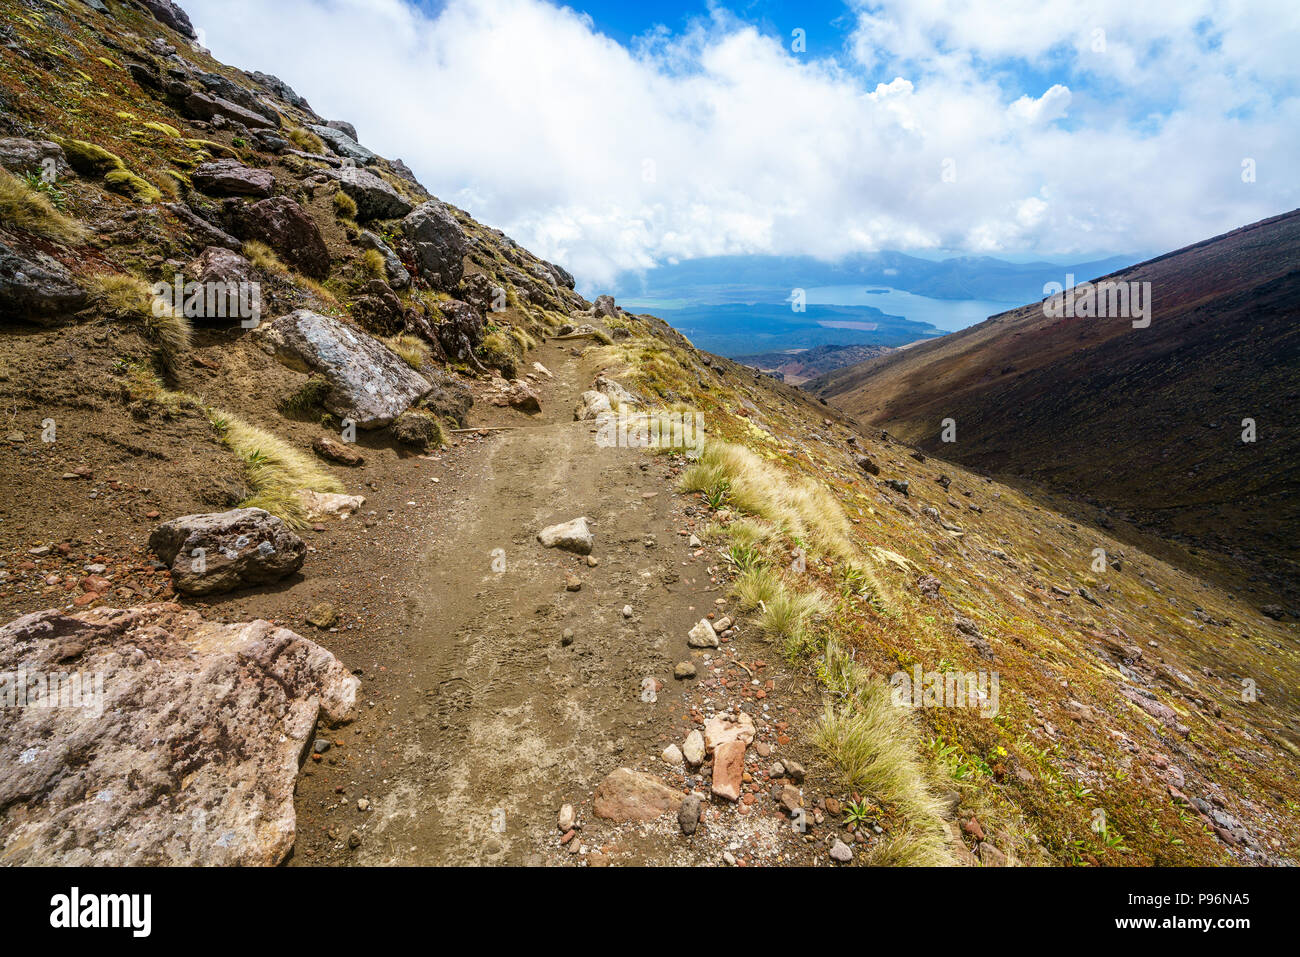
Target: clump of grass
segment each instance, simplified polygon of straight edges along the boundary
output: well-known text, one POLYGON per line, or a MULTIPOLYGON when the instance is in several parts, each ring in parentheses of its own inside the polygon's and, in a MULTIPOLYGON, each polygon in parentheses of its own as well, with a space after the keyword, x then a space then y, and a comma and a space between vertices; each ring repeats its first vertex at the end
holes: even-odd
POLYGON ((89 232, 78 223, 58 211, 52 202, 53 196, 0 168, 0 220, 27 232, 58 242, 71 244, 85 241, 89 232))
POLYGON ((683 491, 700 491, 711 501, 721 498, 740 511, 768 520, 793 538, 808 539, 829 554, 846 557, 854 554, 847 520, 839 503, 825 487, 808 480, 795 480, 745 447, 721 441, 709 441, 694 464, 685 472, 679 484, 683 491))
POLYGON ((429 363, 430 355, 428 347, 423 340, 414 335, 404 334, 384 340, 388 347, 414 369, 419 370, 425 367, 429 363))
POLYGON ((387 275, 386 263, 384 257, 378 250, 368 249, 360 257, 359 264, 362 276, 367 279, 386 280, 387 275))
POLYGON ((244 243, 243 254, 253 266, 266 272, 278 275, 285 275, 289 273, 289 269, 269 246, 262 242, 254 240, 244 243))
POLYGON ((340 189, 334 193, 332 201, 337 218, 354 221, 358 213, 358 207, 356 201, 347 193, 340 189))
POLYGON ((147 335, 158 347, 164 364, 169 368, 173 368, 181 355, 189 351, 192 343, 192 326, 187 317, 168 303, 155 299, 150 286, 144 280, 128 274, 102 273, 91 276, 86 285, 91 305, 103 317, 112 320, 140 321, 147 335))
POLYGON ((517 327, 510 329, 511 338, 515 341, 522 354, 537 348, 538 344, 536 339, 525 330, 517 327))
POLYGON ((151 130, 173 139, 180 139, 182 135, 180 131, 175 127, 165 123, 157 121, 150 121, 142 124, 144 128, 151 130))
POLYGON ((506 378, 514 378, 517 373, 517 357, 514 351, 510 337, 500 330, 495 330, 485 336, 479 348, 479 357, 485 365, 498 368, 506 378))
POLYGON ((322 140, 312 132, 303 128, 297 127, 290 130, 287 135, 288 140, 301 151, 320 155, 325 154, 326 149, 322 140))
POLYGON ((90 277, 86 285, 91 304, 103 317, 111 319, 143 319, 151 313, 153 306, 153 296, 149 285, 136 276, 117 273, 100 273, 90 277))
POLYGON ((889 686, 868 674, 833 642, 828 644, 822 664, 823 679, 838 702, 829 702, 812 739, 831 762, 840 781, 848 789, 868 796, 878 803, 897 810, 904 818, 904 827, 878 848, 872 862, 923 867, 953 863, 944 845, 940 802, 931 794, 915 728, 905 709, 894 706, 889 686))
POLYGON ((267 431, 252 425, 232 414, 218 410, 209 410, 209 420, 221 436, 224 443, 243 461, 248 483, 253 493, 239 506, 261 508, 280 518, 291 527, 304 527, 307 523, 306 511, 298 494, 302 490, 330 493, 341 493, 344 486, 314 459, 267 431))

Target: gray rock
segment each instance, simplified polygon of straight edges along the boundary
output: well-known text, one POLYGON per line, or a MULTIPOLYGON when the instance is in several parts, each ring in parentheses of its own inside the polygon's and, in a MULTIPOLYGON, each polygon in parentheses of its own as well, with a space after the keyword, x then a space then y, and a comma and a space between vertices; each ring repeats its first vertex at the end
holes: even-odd
POLYGON ((853 853, 851 848, 841 840, 836 839, 829 853, 832 859, 841 863, 849 863, 853 858, 853 853))
POLYGON ((602 295, 597 297, 593 305, 593 312, 598 317, 612 318, 617 316, 619 312, 618 308, 613 297, 608 295, 602 295))
POLYGON ((333 152, 342 157, 363 165, 368 165, 379 159, 378 155, 357 143, 355 139, 344 131, 325 125, 309 125, 308 129, 315 134, 330 147, 333 152))
POLYGON ((594 546, 594 536, 589 527, 585 517, 580 517, 568 522, 547 527, 537 534, 538 541, 546 548, 558 548, 584 555, 590 554, 594 546))
POLYGON ((299 310, 262 325, 258 332, 264 348, 286 365, 299 371, 319 373, 330 386, 322 402, 326 408, 342 418, 351 418, 360 429, 377 429, 388 425, 432 389, 431 384, 381 342, 358 329, 342 322, 307 310, 299 310))
POLYGON ((594 390, 590 390, 583 393, 580 401, 574 412, 574 421, 594 420, 603 414, 611 413, 612 409, 610 400, 606 395, 594 390))
POLYGON ((160 525, 150 535, 148 546, 170 569, 175 590, 187 595, 203 595, 225 592, 242 586, 269 584, 300 570, 306 555, 306 545, 282 520, 261 509, 246 508, 217 513, 207 513, 184 516, 160 525))
POLYGON ((332 129, 343 132, 354 141, 359 141, 359 137, 355 126, 349 122, 338 120, 329 120, 325 125, 332 129))
POLYGON ((95 866, 274 866, 285 860, 295 840, 294 787, 319 717, 335 723, 351 718, 359 683, 333 655, 309 640, 262 620, 236 624, 210 622, 174 604, 151 604, 123 610, 102 608, 71 614, 55 609, 25 616, 0 628, 0 672, 75 676, 81 680, 81 707, 32 706, 0 709, 0 857, 4 865, 95 866))
POLYGON ((197 35, 188 16, 180 6, 171 0, 140 0, 141 5, 145 7, 154 17, 159 22, 179 33, 186 38, 192 40, 197 39, 197 35))
POLYGON ((375 250, 384 257, 385 269, 391 287, 399 290, 409 287, 411 280, 410 273, 404 266, 394 250, 377 235, 371 231, 363 230, 357 241, 362 248, 375 250))
POLYGON ((414 208, 395 189, 378 176, 368 170, 357 167, 345 166, 323 171, 325 175, 338 181, 343 191, 355 201, 358 208, 357 219, 362 222, 377 219, 391 219, 405 217, 414 208))
POLYGON ((23 254, 0 241, 0 319, 22 319, 44 325, 53 325, 86 305, 87 296, 84 290, 74 282, 70 272, 53 258, 38 250, 23 254))
POLYGON ((220 116, 238 122, 252 129, 279 129, 278 122, 222 97, 192 90, 182 99, 181 107, 189 117, 210 121, 220 116))
POLYGON ((218 246, 236 251, 242 250, 242 243, 236 238, 200 217, 185 203, 170 203, 163 205, 193 234, 191 238, 208 246, 218 246))
POLYGON ((275 184, 274 177, 269 171, 246 166, 235 159, 225 158, 199 165, 192 174, 192 181, 196 187, 206 193, 219 196, 242 195, 264 197, 270 196, 275 184))
POLYGON ((689 836, 694 834, 697 828, 702 806, 702 800, 697 795, 688 795, 683 800, 678 810, 678 822, 683 834, 689 836))
POLYGON ((403 221, 403 228, 407 238, 413 245, 419 270, 437 289, 451 290, 459 284, 463 276, 463 260, 469 249, 469 242, 459 223, 443 204, 434 199, 421 205, 407 215, 403 221))
POLYGON ((42 171, 46 160, 53 160, 53 168, 58 178, 72 171, 63 150, 58 144, 49 141, 18 138, 0 138, 0 165, 13 172, 42 171))
POLYGON ((701 619, 691 630, 688 635, 687 642, 690 647, 697 648, 714 648, 719 647, 719 639, 710 622, 706 619, 701 619))
POLYGON ((254 274, 252 264, 241 254, 220 246, 209 246, 194 260, 188 266, 186 271, 188 276, 201 283, 219 282, 232 283, 252 281, 254 274))
POLYGON ((276 76, 255 71, 248 75, 267 90, 273 97, 295 107, 311 113, 311 108, 306 100, 295 92, 290 86, 276 76))

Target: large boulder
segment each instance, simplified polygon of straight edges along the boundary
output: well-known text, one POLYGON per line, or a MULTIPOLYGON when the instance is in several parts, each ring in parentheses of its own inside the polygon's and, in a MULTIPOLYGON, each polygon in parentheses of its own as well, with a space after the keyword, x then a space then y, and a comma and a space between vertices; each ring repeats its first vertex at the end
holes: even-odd
POLYGON ((53 324, 84 306, 87 300, 86 292, 75 283, 69 271, 53 258, 39 251, 21 253, 0 241, 0 319, 7 320, 19 319, 46 325, 53 324))
POLYGON ((190 19, 183 9, 172 0, 140 0, 141 4, 160 22, 188 39, 193 40, 198 38, 190 19))
POLYGON ((286 365, 299 371, 317 373, 327 381, 328 389, 323 401, 326 408, 340 417, 353 419, 358 428, 370 430, 387 426, 432 388, 431 384, 384 344, 360 330, 337 320, 306 310, 299 310, 262 325, 259 331, 264 347, 286 365))
POLYGON ((272 248, 282 260, 309 277, 322 279, 328 276, 330 269, 330 254, 318 227, 297 202, 285 195, 262 200, 236 212, 237 229, 245 239, 258 240, 272 248))
POLYGON ((545 265, 549 268, 556 278, 559 284, 571 290, 575 288, 576 282, 574 277, 565 269, 554 263, 546 262, 545 265))
POLYGON ((26 675, 26 706, 0 709, 0 865, 109 866, 166 865, 272 866, 283 862, 295 841, 294 786, 319 718, 336 724, 352 717, 359 683, 333 655, 311 641, 262 620, 233 624, 211 622, 174 604, 151 604, 124 610, 103 607, 73 614, 55 609, 27 615, 0 628, 0 675, 26 675), (38 696, 57 687, 56 706, 38 696))
POLYGON ((241 195, 264 197, 270 196, 275 184, 274 177, 269 171, 246 166, 235 159, 225 158, 202 164, 195 169, 192 175, 193 184, 205 193, 218 196, 241 195))
POLYGON ((308 129, 324 141, 336 155, 363 165, 369 165, 379 159, 378 155, 357 143, 355 139, 344 131, 325 125, 309 125, 308 129))
POLYGON ((181 105, 185 113, 190 117, 207 121, 211 121, 219 116, 242 124, 250 129, 279 129, 279 122, 222 97, 199 91, 188 91, 181 101, 181 105))
POLYGON ((219 513, 207 513, 184 516, 158 526, 149 536, 149 548, 170 568, 174 587, 185 595, 201 595, 225 592, 246 585, 270 584, 299 570, 305 558, 306 547, 302 540, 278 518, 259 508, 241 508, 219 513))
POLYGON ((258 71, 254 71, 248 75, 268 91, 272 96, 290 105, 308 112, 312 112, 310 106, 306 100, 294 91, 292 87, 276 76, 258 71))
POLYGON ((460 283, 463 276, 463 260, 469 249, 469 241, 459 223, 449 210, 440 201, 432 200, 419 206, 406 216, 402 224, 407 238, 413 245, 419 270, 435 288, 450 291, 460 283))
POLYGON ((414 208, 392 186, 375 174, 364 168, 345 166, 338 169, 323 170, 325 175, 338 181, 342 190, 356 202, 358 208, 357 219, 363 222, 375 219, 394 219, 406 216, 414 208))

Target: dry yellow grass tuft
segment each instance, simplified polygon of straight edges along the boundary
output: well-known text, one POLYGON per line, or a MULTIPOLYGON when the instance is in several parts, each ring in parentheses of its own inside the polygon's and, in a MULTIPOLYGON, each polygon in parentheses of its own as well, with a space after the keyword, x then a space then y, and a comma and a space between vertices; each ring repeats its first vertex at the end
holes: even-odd
POLYGON ((6 170, 0 168, 0 220, 29 233, 61 243, 72 244, 84 241, 89 234, 87 229, 57 210, 46 196, 6 170))
POLYGON ((217 410, 209 410, 209 418, 227 446, 243 461, 247 479, 253 492, 240 506, 262 508, 296 528, 307 525, 306 511, 297 492, 305 490, 340 494, 344 490, 341 482, 323 469, 315 459, 267 431, 252 425, 237 416, 217 410))

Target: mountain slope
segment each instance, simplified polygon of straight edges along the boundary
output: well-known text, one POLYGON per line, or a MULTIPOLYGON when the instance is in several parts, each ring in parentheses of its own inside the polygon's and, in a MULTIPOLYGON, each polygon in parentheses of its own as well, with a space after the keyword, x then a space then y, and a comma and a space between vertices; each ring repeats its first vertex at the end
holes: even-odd
MULTIPOLYGON (((1103 864, 1281 864, 1300 860, 1300 731, 1292 691, 1300 680, 1294 624, 1268 619, 1235 594, 959 465, 934 462, 750 368, 702 352, 660 320, 578 297, 568 273, 425 192, 398 161, 376 156, 273 77, 233 70, 188 43, 192 32, 175 4, 0 2, 0 160, 0 400, 0 620, 49 609, 66 625, 79 610, 174 604, 224 622, 261 619, 311 637, 360 681, 355 719, 344 728, 293 721, 297 754, 296 818, 274 822, 278 863, 291 842, 294 863, 1103 864), (281 520, 276 541, 299 549, 293 570, 197 592, 182 588, 207 562, 161 561, 159 524, 254 505, 281 520), (219 266, 258 284, 264 314, 250 323, 157 310, 148 283, 200 276, 219 266), (543 527, 583 515, 591 521, 590 555, 542 547, 543 527), (641 441, 641 430, 703 416, 707 442, 641 441), (955 692, 969 676, 985 697, 893 695, 917 671, 955 692), (632 427, 611 445, 610 423, 632 427)), ((141 782, 133 771, 78 792, 82 758, 100 746, 89 716, 64 767, 0 712, 0 801, 0 859, 92 863, 119 838, 96 812, 110 790, 157 823, 155 858, 165 863, 174 833, 199 852, 240 840, 176 809, 197 770, 249 840, 266 824, 220 776, 237 746, 204 721, 141 782), (20 827, 52 818, 48 792, 27 785, 36 770, 63 789, 67 840, 23 846, 20 827)), ((164 697, 118 699, 145 750, 164 697)), ((233 538, 207 554, 237 562, 264 549, 233 538)), ((52 650, 70 671, 83 650, 71 637, 52 650)), ((240 690, 240 669, 205 679, 240 690)), ((127 650, 161 672, 168 659, 127 650)))
POLYGON ((982 470, 1020 477, 1092 503, 1118 518, 1190 545, 1206 547, 1266 574, 1272 587, 1288 589, 1294 602, 1300 557, 1293 531, 1300 518, 1300 486, 1294 466, 1300 447, 1300 427, 1289 411, 1300 397, 1300 211, 1245 227, 1106 277, 1111 280, 1150 282, 1153 307, 1149 328, 1136 328, 1128 319, 1050 318, 1038 302, 992 318, 974 327, 815 379, 805 387, 861 419, 927 449, 982 470), (942 442, 943 419, 956 422, 956 442, 942 442), (1243 442, 1243 419, 1255 420, 1257 441, 1243 442))

